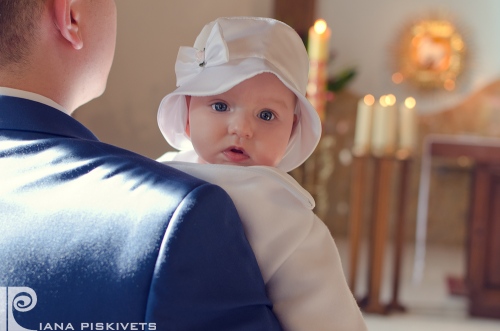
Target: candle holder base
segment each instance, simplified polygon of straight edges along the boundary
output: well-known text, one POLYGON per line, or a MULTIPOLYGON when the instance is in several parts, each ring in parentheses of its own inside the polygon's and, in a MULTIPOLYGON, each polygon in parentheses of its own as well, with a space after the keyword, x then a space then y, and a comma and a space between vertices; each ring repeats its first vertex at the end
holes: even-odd
POLYGON ((398 302, 397 301, 393 301, 391 302, 385 306, 386 311, 389 312, 395 311, 396 312, 406 312, 407 310, 407 308, 398 302))

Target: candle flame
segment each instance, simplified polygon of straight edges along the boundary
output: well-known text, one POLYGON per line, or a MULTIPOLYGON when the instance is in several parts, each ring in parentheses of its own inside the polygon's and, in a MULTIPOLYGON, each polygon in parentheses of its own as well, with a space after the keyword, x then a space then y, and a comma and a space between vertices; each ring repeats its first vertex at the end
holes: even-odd
POLYGON ((392 94, 390 94, 385 96, 385 102, 387 105, 388 106, 393 106, 396 102, 396 97, 392 94))
POLYGON ((382 95, 379 99, 380 106, 381 104, 383 107, 387 107, 387 97, 386 95, 382 95))
POLYGON ((326 21, 322 19, 317 19, 314 25, 314 29, 316 33, 321 34, 325 33, 326 29, 327 31, 327 26, 326 21))
POLYGON ((364 103, 369 106, 372 106, 374 104, 375 100, 374 96, 370 94, 369 94, 364 97, 364 103))
POLYGON ((409 97, 405 99, 405 106, 409 109, 413 109, 416 105, 416 101, 413 97, 409 97))

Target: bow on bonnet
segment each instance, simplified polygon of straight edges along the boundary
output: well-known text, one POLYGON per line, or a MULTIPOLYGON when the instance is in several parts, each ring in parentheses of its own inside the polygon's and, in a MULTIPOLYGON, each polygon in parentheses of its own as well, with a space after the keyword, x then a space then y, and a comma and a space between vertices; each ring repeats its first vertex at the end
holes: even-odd
POLYGON ((206 67, 216 66, 228 62, 229 56, 227 45, 223 37, 221 28, 219 23, 215 23, 211 30, 209 35, 206 41, 204 49, 198 49, 194 47, 180 47, 175 66, 175 70, 177 79, 177 87, 181 86, 186 82, 192 79, 206 67))

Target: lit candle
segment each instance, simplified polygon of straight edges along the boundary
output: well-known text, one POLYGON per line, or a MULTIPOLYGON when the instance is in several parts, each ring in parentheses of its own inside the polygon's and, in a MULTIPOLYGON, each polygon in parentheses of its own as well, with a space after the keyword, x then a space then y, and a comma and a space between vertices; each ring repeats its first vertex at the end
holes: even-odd
POLYGON ((308 40, 308 52, 310 60, 321 61, 327 61, 329 56, 329 40, 331 35, 331 31, 324 20, 320 19, 315 22, 314 26, 309 29, 308 40))
POLYGON ((357 109, 355 131, 354 143, 353 154, 360 156, 364 155, 368 153, 370 149, 371 132, 372 120, 373 106, 376 99, 371 95, 366 95, 364 98, 359 100, 357 109))
POLYGON ((416 142, 416 113, 415 109, 416 103, 415 99, 412 97, 407 97, 405 102, 400 105, 399 112, 399 149, 405 151, 409 154, 411 154, 415 148, 416 142))
POLYGON ((331 34, 331 31, 324 20, 317 20, 314 25, 314 26, 309 29, 308 40, 308 53, 310 61, 309 80, 307 90, 308 99, 317 111, 322 121, 324 120, 325 114, 326 97, 327 71, 327 67, 329 55, 329 42, 331 34))
POLYGON ((383 95, 375 106, 373 114, 372 143, 372 153, 376 156, 385 156, 394 154, 396 150, 397 126, 396 117, 397 119, 397 111, 395 106, 396 102, 396 99, 394 95, 383 95))

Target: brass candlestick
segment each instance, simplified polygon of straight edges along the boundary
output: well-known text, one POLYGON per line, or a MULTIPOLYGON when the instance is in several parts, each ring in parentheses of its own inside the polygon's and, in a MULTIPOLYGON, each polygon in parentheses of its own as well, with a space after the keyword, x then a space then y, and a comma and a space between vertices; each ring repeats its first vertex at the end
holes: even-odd
POLYGON ((372 192, 372 218, 370 230, 368 280, 368 292, 359 302, 361 308, 367 312, 381 314, 385 314, 391 311, 405 311, 405 307, 399 303, 399 294, 404 238, 404 220, 406 209, 406 196, 408 183, 410 156, 408 152, 399 152, 395 155, 391 154, 378 156, 366 155, 355 155, 353 166, 353 179, 351 187, 350 242, 350 263, 349 286, 355 295, 360 239, 363 225, 362 221, 365 211, 366 176, 369 164, 373 162, 374 175, 372 192), (395 226, 393 266, 392 297, 390 303, 384 306, 380 299, 385 253, 391 209, 391 203, 393 199, 393 181, 399 177, 399 185, 396 189, 397 218, 395 226))

